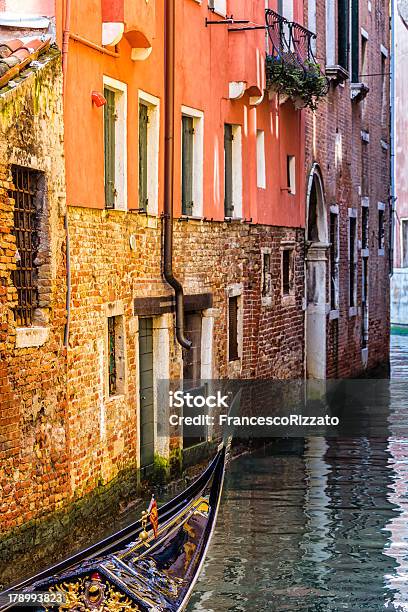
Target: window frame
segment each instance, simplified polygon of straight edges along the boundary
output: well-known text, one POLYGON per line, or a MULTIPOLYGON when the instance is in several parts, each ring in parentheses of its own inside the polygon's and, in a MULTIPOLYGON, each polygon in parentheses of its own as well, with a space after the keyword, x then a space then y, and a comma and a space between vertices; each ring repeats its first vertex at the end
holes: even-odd
MULTIPOLYGON (((160 99, 140 89, 138 91, 138 99, 139 109, 141 104, 147 107, 147 116, 148 120, 147 127, 147 203, 146 213, 153 215, 158 215, 158 200, 160 137, 160 99)), ((140 189, 140 181, 137 188, 140 189)))
POLYGON ((266 189, 266 167, 265 144, 265 131, 263 130, 257 129, 256 134, 256 159, 257 163, 256 167, 257 181, 257 187, 261 189, 266 189))
POLYGON ((408 268, 408 217, 402 217, 400 220, 400 245, 401 263, 401 267, 404 268, 408 268), (406 258, 404 258, 404 231, 403 229, 405 225, 407 228, 407 249, 406 258), (407 266, 404 266, 404 260, 406 260, 407 266))
POLYGON ((349 281, 348 286, 349 290, 348 292, 349 316, 353 316, 357 314, 357 288, 358 266, 357 247, 358 249, 358 229, 357 210, 354 208, 349 208, 348 213, 348 273, 349 281), (354 230, 353 243, 351 234, 352 226, 354 224, 354 230))
POLYGON ((126 343, 125 320, 122 304, 109 304, 106 313, 106 333, 106 365, 105 369, 106 373, 105 377, 106 381, 106 395, 109 400, 116 397, 123 397, 126 393, 126 343), (115 381, 115 388, 113 389, 110 382, 110 359, 111 355, 110 348, 110 340, 109 321, 113 319, 114 331, 114 346, 115 370, 116 374, 115 381))
POLYGON ((378 213, 378 231, 377 235, 378 243, 378 256, 384 256, 385 250, 385 232, 386 228, 385 219, 385 203, 379 201, 377 205, 378 213))
POLYGON ((330 311, 335 312, 339 310, 340 296, 340 239, 339 216, 339 208, 336 204, 330 207, 329 220, 330 253, 330 259, 329 263, 330 267, 330 311), (332 233, 332 220, 335 219, 336 221, 333 234, 332 233), (332 242, 332 236, 335 240, 335 243, 332 242))
POLYGON ((243 181, 242 174, 242 125, 225 122, 224 125, 224 218, 238 219, 242 218, 242 197, 243 199, 242 186, 243 181), (225 145, 226 141, 226 126, 230 126, 232 138, 231 143, 231 193, 232 215, 225 214, 229 211, 226 206, 226 174, 227 170, 226 157, 226 149, 225 145))
POLYGON ((203 111, 187 106, 182 105, 181 110, 181 122, 180 167, 181 205, 182 216, 199 217, 203 217, 203 196, 204 174, 204 115, 203 111), (191 178, 192 190, 192 209, 190 214, 183 211, 183 117, 187 117, 192 119, 193 130, 192 139, 192 174, 191 178))
MULTIPOLYGON (((115 195, 114 207, 106 206, 106 186, 105 189, 105 203, 104 208, 111 210, 127 211, 128 207, 127 196, 127 84, 105 75, 103 75, 103 87, 114 92, 115 96, 115 111, 117 115, 115 126, 115 143, 114 147, 115 163, 115 178, 114 183, 115 195)), ((104 161, 106 158, 105 136, 104 138, 104 161)), ((105 113, 102 117, 103 124, 105 127, 105 113)), ((105 176, 105 165, 104 167, 104 178, 105 176)))

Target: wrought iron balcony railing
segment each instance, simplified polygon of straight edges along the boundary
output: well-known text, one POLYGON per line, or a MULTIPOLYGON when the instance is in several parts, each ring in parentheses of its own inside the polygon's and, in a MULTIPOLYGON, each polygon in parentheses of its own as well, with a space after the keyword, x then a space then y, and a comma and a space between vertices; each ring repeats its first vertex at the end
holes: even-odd
POLYGON ((315 58, 312 47, 312 40, 316 38, 315 34, 296 22, 291 22, 271 9, 266 9, 266 24, 270 45, 266 68, 267 81, 268 87, 286 95, 294 100, 298 106, 308 106, 314 110, 319 99, 327 94, 329 89, 328 80, 322 72, 315 58))

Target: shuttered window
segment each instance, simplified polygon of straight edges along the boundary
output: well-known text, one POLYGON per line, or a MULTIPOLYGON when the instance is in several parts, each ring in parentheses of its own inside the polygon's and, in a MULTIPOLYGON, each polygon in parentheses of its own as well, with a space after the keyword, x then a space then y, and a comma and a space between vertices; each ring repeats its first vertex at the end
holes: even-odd
POLYGON ((143 210, 147 210, 148 204, 147 177, 147 158, 148 136, 148 107, 144 104, 140 104, 139 107, 139 208, 143 210))
POLYGON ((350 217, 349 220, 349 307, 356 307, 356 291, 357 269, 356 251, 357 245, 357 222, 355 217, 350 217))
POLYGON ((192 215, 193 211, 193 163, 194 129, 193 118, 188 116, 182 116, 182 215, 192 215))
POLYGON ((291 286, 290 285, 290 261, 291 253, 288 249, 282 250, 282 287, 283 295, 289 295, 291 286))
POLYGON ((349 0, 338 0, 338 64, 346 70, 349 70, 348 61, 349 39, 349 0))
POLYGON ((109 397, 116 394, 117 379, 116 360, 116 332, 115 317, 108 317, 108 365, 109 397))
POLYGON ((233 181, 232 177, 233 167, 233 161, 232 157, 233 149, 233 134, 232 125, 228 124, 225 124, 224 129, 224 162, 225 170, 224 193, 224 211, 225 217, 232 217, 234 212, 233 199, 233 181))
POLYGON ((116 194, 115 183, 115 168, 116 130, 115 125, 116 119, 115 92, 111 89, 104 87, 104 96, 106 100, 106 104, 104 107, 104 155, 105 177, 105 207, 110 209, 115 208, 115 198, 116 194))
POLYGON ((238 296, 229 297, 228 304, 228 321, 229 355, 229 361, 234 361, 239 359, 238 348, 238 296))
POLYGON ((359 0, 352 0, 351 32, 351 61, 352 65, 351 72, 352 73, 351 77, 353 83, 357 83, 360 81, 359 74, 359 43, 360 39, 359 20, 359 0))

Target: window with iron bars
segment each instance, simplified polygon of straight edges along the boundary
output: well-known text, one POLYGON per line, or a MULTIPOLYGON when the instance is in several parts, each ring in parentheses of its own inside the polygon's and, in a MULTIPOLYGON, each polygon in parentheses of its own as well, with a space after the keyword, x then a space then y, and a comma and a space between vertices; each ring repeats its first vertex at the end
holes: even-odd
POLYGON ((35 262, 39 245, 38 222, 39 211, 38 206, 38 186, 42 173, 28 168, 12 166, 13 187, 9 193, 10 198, 14 199, 14 226, 12 232, 16 239, 16 267, 12 272, 12 281, 17 291, 18 301, 14 309, 16 324, 23 327, 31 326, 33 322, 33 313, 38 304, 38 292, 36 284, 37 274, 35 262))

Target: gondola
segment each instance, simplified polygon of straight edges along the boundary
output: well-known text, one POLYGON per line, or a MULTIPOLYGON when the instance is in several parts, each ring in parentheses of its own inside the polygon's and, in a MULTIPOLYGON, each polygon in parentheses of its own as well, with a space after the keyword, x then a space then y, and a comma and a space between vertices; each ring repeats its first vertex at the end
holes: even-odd
MULTIPOLYGON (((47 610, 108 612, 135 611, 174 612, 184 610, 203 564, 215 525, 222 491, 226 463, 231 442, 231 433, 226 433, 216 455, 202 474, 185 490, 159 509, 159 523, 156 531, 148 527, 148 511, 144 512, 141 519, 101 541, 0 594, 0 611, 20 609, 22 605, 38 612, 47 610)), ((232 402, 231 411, 239 402, 239 393, 232 402)))

